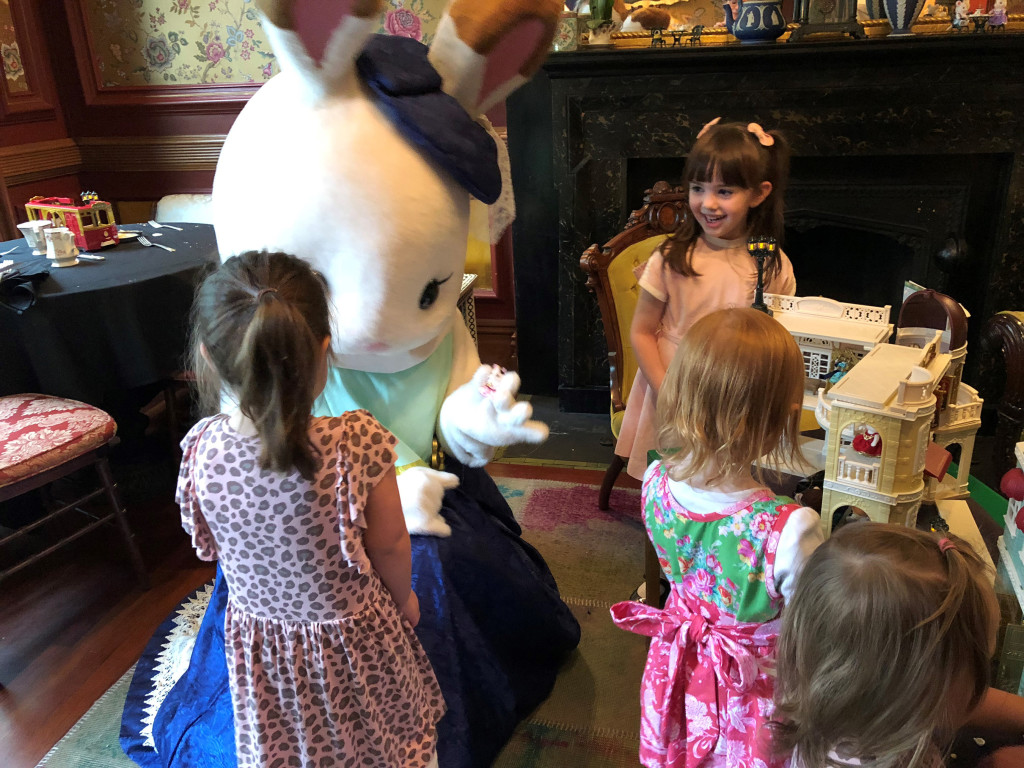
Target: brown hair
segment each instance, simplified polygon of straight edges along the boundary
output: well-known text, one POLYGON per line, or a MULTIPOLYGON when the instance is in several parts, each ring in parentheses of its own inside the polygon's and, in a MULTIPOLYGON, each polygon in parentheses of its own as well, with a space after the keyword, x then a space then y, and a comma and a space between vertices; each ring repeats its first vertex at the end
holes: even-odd
MULTIPOLYGON (((767 314, 751 308, 731 308, 712 312, 693 325, 684 335, 668 369, 658 397, 659 443, 671 477, 679 481, 713 467, 712 476, 704 478, 709 484, 750 471, 750 466, 762 456, 793 461, 798 438, 804 375, 802 356, 794 339, 783 326, 767 314)), ((757 480, 764 481, 758 466, 757 480)))
POLYGON ((220 409, 221 387, 226 386, 237 400, 242 414, 255 424, 261 444, 260 467, 281 471, 296 469, 309 480, 315 469, 314 449, 308 441, 308 425, 315 392, 317 365, 323 340, 330 336, 330 318, 324 281, 306 262, 285 253, 249 252, 228 259, 200 285, 192 310, 192 354, 202 406, 213 413, 220 409))
POLYGON ((895 525, 863 522, 841 528, 807 560, 791 603, 785 607, 778 651, 777 707, 772 728, 776 748, 781 755, 797 751, 797 761, 809 768, 835 764, 827 758, 834 749, 862 759, 869 757, 876 768, 921 766, 936 737, 952 736, 956 698, 966 698, 957 714, 965 715, 977 704, 987 687, 991 650, 988 643, 997 615, 985 563, 962 540, 895 525))
MULTIPOLYGON (((748 234, 758 237, 771 236, 781 245, 784 233, 784 213, 783 202, 789 169, 790 149, 785 137, 777 131, 766 132, 774 139, 773 146, 764 147, 744 123, 725 123, 711 126, 696 141, 687 158, 682 179, 683 187, 693 183, 709 183, 719 176, 725 185, 757 191, 763 181, 768 181, 773 185, 770 194, 748 213, 748 234)), ((702 230, 687 209, 676 231, 661 246, 664 262, 681 275, 696 276, 692 263, 692 251, 702 230)), ((781 266, 781 258, 777 250, 765 263, 766 279, 776 275, 781 266)))

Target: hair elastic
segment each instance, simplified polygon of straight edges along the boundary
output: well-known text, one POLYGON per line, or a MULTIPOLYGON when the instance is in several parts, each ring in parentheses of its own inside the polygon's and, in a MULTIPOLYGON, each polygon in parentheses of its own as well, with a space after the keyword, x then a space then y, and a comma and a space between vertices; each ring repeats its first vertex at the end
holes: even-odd
POLYGON ((257 293, 256 298, 256 302, 260 301, 264 295, 271 293, 277 295, 276 289, 272 288, 263 288, 257 293))
POLYGON ((944 553, 951 549, 956 550, 956 544, 948 538, 944 537, 939 540, 938 545, 940 552, 944 553))

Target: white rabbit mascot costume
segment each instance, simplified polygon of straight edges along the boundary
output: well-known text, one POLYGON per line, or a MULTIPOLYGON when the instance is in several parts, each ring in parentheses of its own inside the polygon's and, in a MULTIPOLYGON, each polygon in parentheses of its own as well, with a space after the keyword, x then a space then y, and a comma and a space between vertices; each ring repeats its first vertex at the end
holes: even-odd
MULTIPOLYGON (((470 194, 489 204, 511 195, 499 169, 497 141, 478 118, 532 74, 544 60, 562 7, 562 0, 453 0, 429 49, 411 39, 372 35, 383 0, 259 0, 265 26, 283 70, 255 94, 230 131, 219 161, 214 186, 214 222, 223 258, 252 249, 285 251, 306 259, 327 279, 332 303, 334 367, 314 412, 325 416, 365 407, 400 439, 398 484, 413 543, 413 582, 423 613, 417 631, 441 684, 449 711, 438 726, 440 768, 489 766, 519 720, 549 694, 559 664, 579 641, 579 629, 540 555, 526 542, 499 490, 481 468, 499 446, 546 439, 547 427, 531 420, 528 403, 515 403, 518 376, 493 376, 481 363, 457 307, 466 250, 470 194), (444 455, 444 472, 430 466, 435 433, 444 455)), ((142 767, 234 768, 235 755, 223 633, 226 587, 219 576, 188 667, 155 712, 146 671, 162 647, 158 633, 140 664, 123 718, 122 745, 142 767), (137 739, 133 701, 142 699, 138 719, 153 727, 137 739)))

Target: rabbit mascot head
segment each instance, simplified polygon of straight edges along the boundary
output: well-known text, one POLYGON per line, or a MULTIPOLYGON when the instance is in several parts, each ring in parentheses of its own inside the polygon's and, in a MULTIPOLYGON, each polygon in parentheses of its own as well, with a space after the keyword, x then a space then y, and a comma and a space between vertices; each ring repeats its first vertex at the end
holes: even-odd
POLYGON ((239 115, 224 144, 213 186, 214 225, 223 258, 250 250, 285 251, 309 261, 327 280, 332 302, 334 369, 316 409, 324 414, 365 407, 400 438, 399 464, 411 468, 398 478, 410 531, 445 535, 447 527, 437 515, 444 489, 453 485, 454 476, 428 469, 434 433, 450 454, 467 466, 483 466, 498 446, 545 440, 548 429, 530 418, 529 404, 514 400, 519 384, 515 374, 496 375, 481 364, 457 307, 466 253, 471 195, 488 204, 511 199, 502 150, 482 114, 527 80, 545 58, 562 8, 561 0, 454 0, 443 17, 430 50, 411 39, 374 35, 383 0, 257 0, 282 72, 263 85, 239 115))

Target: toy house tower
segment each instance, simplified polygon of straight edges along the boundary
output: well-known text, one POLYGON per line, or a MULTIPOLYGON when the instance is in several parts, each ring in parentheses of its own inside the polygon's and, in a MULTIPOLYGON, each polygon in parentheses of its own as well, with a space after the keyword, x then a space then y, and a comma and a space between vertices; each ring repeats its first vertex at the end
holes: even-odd
POLYGON ((817 420, 827 426, 821 524, 827 537, 831 532, 833 513, 841 506, 855 506, 864 511, 871 520, 914 526, 925 491, 924 469, 936 406, 935 389, 946 374, 951 362, 950 355, 939 352, 942 332, 936 330, 922 347, 887 344, 878 344, 827 392, 822 388, 818 390, 817 420), (866 440, 871 447, 858 450, 857 440, 866 440))
POLYGON ((941 499, 969 497, 968 484, 976 434, 981 424, 982 400, 975 389, 961 381, 967 350, 967 332, 968 316, 960 304, 948 296, 929 290, 921 290, 909 296, 904 303, 899 316, 896 343, 902 345, 917 346, 925 342, 935 330, 943 331, 941 350, 949 354, 950 362, 948 369, 936 387, 936 411, 933 423, 933 442, 947 450, 956 445, 959 453, 957 476, 947 474, 941 479, 929 479, 926 484, 925 501, 941 499))

